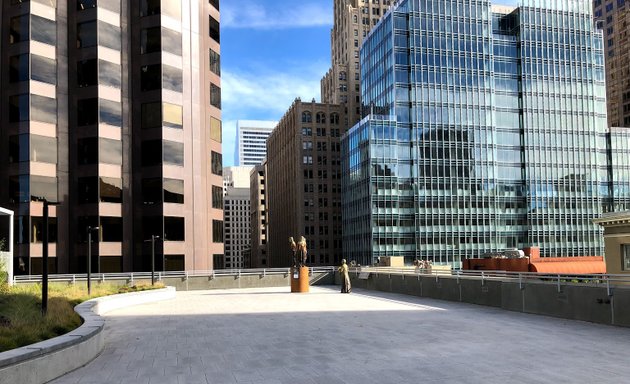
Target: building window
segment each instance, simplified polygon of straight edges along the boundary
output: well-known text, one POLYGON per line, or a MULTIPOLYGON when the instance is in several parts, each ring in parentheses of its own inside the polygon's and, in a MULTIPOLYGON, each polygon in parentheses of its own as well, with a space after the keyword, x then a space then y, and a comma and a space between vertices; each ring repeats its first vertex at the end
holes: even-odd
POLYGON ((212 186, 212 208, 217 209, 223 209, 223 188, 218 186, 212 186))
POLYGON ((100 196, 100 201, 107 203, 122 203, 122 179, 105 177, 100 177, 100 188, 99 192, 100 196))
POLYGON ((78 163, 81 165, 92 164, 96 164, 98 161, 98 138, 84 138, 78 140, 78 163))
POLYGON ((140 0, 140 17, 155 15, 160 14, 160 0, 140 0))
POLYGON ((181 33, 172 30, 167 28, 163 28, 161 32, 162 32, 162 46, 164 51, 180 56, 182 55, 182 38, 181 33))
POLYGON ((212 223, 212 234, 213 240, 212 238, 213 243, 222 243, 223 241, 223 221, 217 220, 213 220, 212 223))
POLYGON ((630 244, 624 244, 621 246, 622 248, 621 254, 622 258, 622 270, 626 271, 630 271, 630 244))
POLYGON ((164 64, 162 71, 163 71, 163 87, 168 90, 170 90, 181 93, 183 90, 183 74, 181 69, 165 65, 164 64))
POLYGON ((121 103, 107 100, 101 98, 99 101, 100 106, 99 111, 100 124, 101 123, 107 124, 111 126, 122 127, 122 107, 121 103))
POLYGON ((151 65, 141 66, 141 91, 148 91, 160 89, 162 85, 161 76, 161 64, 155 64, 151 65))
POLYGON ((78 191, 78 200, 79 204, 92 204, 97 202, 98 198, 98 185, 96 177, 83 177, 78 179, 77 187, 78 191))
POLYGON ((210 138, 215 141, 221 143, 222 141, 222 125, 221 121, 213 117, 211 117, 210 122, 210 138))
POLYGON ((215 107, 219 109, 221 109, 221 89, 217 86, 216 85, 211 83, 210 86, 210 104, 215 107))
POLYGON ((209 3, 213 6, 218 10, 219 10, 219 0, 209 0, 209 3))
POLYGON ((123 234, 123 221, 121 217, 100 217, 101 237, 101 241, 106 242, 122 242, 123 234))
POLYGON ((168 164, 179 166, 184 166, 184 144, 182 143, 164 140, 163 143, 163 163, 168 164))
POLYGON ((164 217, 164 241, 185 241, 185 219, 182 217, 164 217))
POLYGON ((310 112, 306 111, 302 113, 302 123, 311 123, 312 121, 312 116, 310 112))
POLYGON ((29 54, 23 54, 19 55, 10 57, 9 74, 9 81, 12 83, 26 81, 29 79, 29 54))
POLYGON ((98 123, 98 98, 90 98, 86 99, 78 100, 77 109, 77 126, 83 126, 94 125, 98 123))
POLYGON ((122 165, 122 141, 118 140, 109 139, 103 138, 99 138, 99 147, 98 154, 100 163, 116 165, 122 165))
POLYGON ((141 128, 143 129, 158 128, 162 126, 162 118, 161 103, 157 102, 147 103, 142 104, 141 109, 141 128))
POLYGON ((152 27, 150 28, 142 29, 141 36, 140 53, 143 54, 161 51, 161 27, 152 27))
POLYGON ((77 24, 77 48, 83 48, 95 46, 97 45, 97 28, 96 21, 91 21, 77 24))
POLYGON ((97 72, 98 74, 97 59, 91 59, 77 62, 77 87, 85 87, 97 85, 98 81, 97 72))
POLYGON ((171 128, 181 129, 183 126, 183 110, 182 106, 168 103, 163 103, 163 119, 162 123, 164 127, 171 128))
POLYGON ((29 15, 22 15, 15 17, 11 18, 10 22, 9 41, 10 44, 14 44, 23 41, 29 40, 29 15))
POLYGON ((220 55, 213 50, 211 48, 209 51, 209 61, 210 71, 220 76, 221 75, 220 60, 220 55))
POLYGON ((163 185, 164 193, 164 203, 184 204, 184 181, 175 179, 164 179, 164 187, 163 185))
POLYGON ((212 151, 211 154, 211 170, 213 174, 221 176, 223 175, 222 156, 222 154, 212 151))
POLYGON ((218 21, 211 16, 209 16, 209 36, 218 43, 220 43, 220 25, 218 21))

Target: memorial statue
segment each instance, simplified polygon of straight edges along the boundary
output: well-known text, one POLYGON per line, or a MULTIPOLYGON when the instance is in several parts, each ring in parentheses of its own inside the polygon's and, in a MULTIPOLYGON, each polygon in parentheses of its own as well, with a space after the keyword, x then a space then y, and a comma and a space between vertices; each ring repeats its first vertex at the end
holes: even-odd
POLYGON ((297 265, 297 258, 296 260, 297 254, 297 246, 293 238, 294 237, 289 237, 289 243, 291 250, 292 253, 293 267, 296 267, 297 265))
POLYGON ((342 282, 341 289, 341 293, 351 293, 351 285, 348 270, 348 266, 345 259, 342 259, 342 263, 340 267, 339 266, 338 271, 341 275, 342 282))
POLYGON ((307 258, 307 253, 308 253, 306 240, 304 236, 301 236, 300 240, 297 245, 297 258, 298 266, 301 267, 306 266, 307 258))

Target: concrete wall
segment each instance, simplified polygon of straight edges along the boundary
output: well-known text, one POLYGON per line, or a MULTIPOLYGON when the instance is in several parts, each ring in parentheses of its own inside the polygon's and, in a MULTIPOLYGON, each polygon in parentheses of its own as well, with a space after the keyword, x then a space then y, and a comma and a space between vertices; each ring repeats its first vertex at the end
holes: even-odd
MULTIPOLYGON (((350 273, 353 287, 451 301, 455 301, 488 306, 514 311, 621 326, 630 326, 630 287, 619 286, 611 288, 610 297, 606 287, 575 283, 561 282, 559 291, 557 281, 524 281, 522 285, 517 282, 505 282, 498 280, 450 276, 434 276, 379 274, 371 273, 367 280, 360 279, 358 274, 350 273)), ((340 284, 340 275, 336 274, 335 283, 340 284)))

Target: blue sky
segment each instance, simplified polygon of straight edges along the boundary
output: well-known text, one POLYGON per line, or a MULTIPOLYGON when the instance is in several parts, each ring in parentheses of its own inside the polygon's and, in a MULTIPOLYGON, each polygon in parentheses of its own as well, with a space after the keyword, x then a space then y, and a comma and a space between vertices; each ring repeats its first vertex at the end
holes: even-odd
MULTIPOLYGON (((320 80, 330 66, 330 32, 333 20, 333 0, 230 0, 221 2, 222 117, 223 121, 223 166, 230 166, 234 164, 236 120, 279 120, 297 96, 305 100, 320 99, 320 80)), ((501 4, 515 4, 515 0, 496 1, 501 4)))

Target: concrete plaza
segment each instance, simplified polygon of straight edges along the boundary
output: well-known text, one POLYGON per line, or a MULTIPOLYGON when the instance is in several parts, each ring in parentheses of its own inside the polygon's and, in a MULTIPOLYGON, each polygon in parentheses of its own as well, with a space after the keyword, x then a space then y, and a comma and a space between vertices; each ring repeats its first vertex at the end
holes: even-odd
POLYGON ((90 364, 56 380, 54 384, 79 383, 171 383, 314 383, 325 384, 348 383, 617 383, 630 381, 627 352, 630 341, 630 329, 523 314, 486 307, 368 291, 356 291, 349 295, 338 293, 337 288, 311 287, 310 294, 290 294, 288 288, 177 292, 177 299, 114 311, 106 314, 105 351, 90 364))

